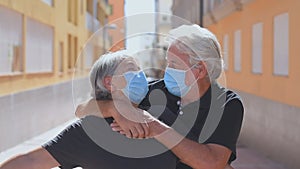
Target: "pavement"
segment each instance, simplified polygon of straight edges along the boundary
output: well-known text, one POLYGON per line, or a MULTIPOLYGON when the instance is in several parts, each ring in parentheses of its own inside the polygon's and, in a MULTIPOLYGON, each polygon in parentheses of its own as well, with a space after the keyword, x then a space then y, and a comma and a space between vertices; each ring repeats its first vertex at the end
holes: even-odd
MULTIPOLYGON (((46 132, 33 138, 26 141, 16 146, 2 152, 0 152, 0 164, 2 164, 2 163, 10 158, 19 154, 23 154, 32 150, 39 147, 40 146, 53 138, 58 134, 66 127, 70 124, 77 120, 78 119, 72 119, 68 121, 46 132)), ((52 168, 55 169, 59 169, 57 166, 56 168, 52 168)), ((81 168, 77 168, 75 169, 79 169, 81 168)))
POLYGON ((284 167, 284 165, 277 162, 266 157, 257 151, 249 148, 239 143, 237 147, 237 158, 232 164, 233 168, 236 169, 289 169, 286 167, 284 167))
MULTIPOLYGON (((257 151, 256 151, 245 146, 241 143, 239 143, 237 147, 237 152, 238 158, 232 164, 233 168, 236 169, 288 169, 281 164, 272 160, 267 158, 257 151)), ((42 144, 53 138, 59 133, 67 126, 73 122, 77 119, 73 119, 63 124, 44 133, 38 136, 24 142, 18 145, 3 152, 0 152, 0 164, 7 160, 8 159, 16 155, 21 153, 25 153, 38 147, 42 144)), ((59 169, 57 166, 56 168, 52 168, 55 169, 59 169)), ((77 167, 76 169, 81 169, 77 167)))

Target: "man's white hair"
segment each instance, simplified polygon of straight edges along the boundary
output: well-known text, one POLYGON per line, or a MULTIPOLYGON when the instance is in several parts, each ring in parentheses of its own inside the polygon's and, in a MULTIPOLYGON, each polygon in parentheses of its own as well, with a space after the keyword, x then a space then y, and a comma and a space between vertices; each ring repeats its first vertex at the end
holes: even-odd
POLYGON ((98 60, 95 62, 90 71, 90 76, 89 74, 90 79, 90 83, 92 88, 91 96, 97 99, 104 100, 111 99, 111 93, 104 87, 103 80, 106 76, 113 76, 120 63, 126 58, 130 57, 129 52, 126 50, 122 50, 115 52, 111 52, 100 56, 98 60))
POLYGON ((219 77, 223 69, 223 61, 221 51, 221 47, 216 37, 213 33, 206 29, 194 24, 195 25, 183 25, 177 28, 170 30, 167 40, 169 43, 169 47, 174 46, 178 49, 183 53, 190 55, 190 64, 195 64, 201 62, 199 61, 204 61, 207 67, 208 74, 211 81, 213 81, 219 77))

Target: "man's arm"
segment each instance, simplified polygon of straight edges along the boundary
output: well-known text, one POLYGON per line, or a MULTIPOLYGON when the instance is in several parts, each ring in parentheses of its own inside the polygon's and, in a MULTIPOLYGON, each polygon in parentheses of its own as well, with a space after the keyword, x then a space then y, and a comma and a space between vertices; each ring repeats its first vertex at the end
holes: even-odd
MULTIPOLYGON (((196 169, 234 169, 227 163, 229 158, 231 154, 231 150, 223 146, 216 144, 201 144, 197 142, 187 139, 168 126, 157 120, 155 120, 149 123, 150 131, 150 137, 153 137, 160 142, 170 149, 182 162, 196 169)), ((124 135, 125 133, 122 129, 117 123, 113 123, 111 126, 114 130, 119 132, 124 135)))
MULTIPOLYGON (((145 113, 139 113, 144 116, 143 118, 149 119, 150 122, 148 124, 150 131, 149 137, 153 137, 167 147, 184 163, 193 168, 198 169, 216 169, 233 168, 227 164, 227 163, 232 152, 231 150, 224 146, 216 144, 201 144, 197 142, 187 139, 172 128, 155 118, 150 115, 147 111, 142 111, 145 113)), ((117 122, 110 125, 114 131, 118 131, 122 134, 125 134, 121 126, 119 126, 117 122)))
POLYGON ((173 151, 175 155, 181 159, 181 161, 194 168, 199 169, 223 169, 228 162, 232 152, 235 150, 236 142, 239 135, 242 123, 243 115, 243 107, 241 101, 237 99, 235 99, 228 102, 225 107, 223 115, 217 127, 214 132, 208 140, 203 144, 187 139, 183 136, 170 127, 161 122, 157 120, 149 124, 150 128, 150 135, 154 134, 154 138, 169 148, 173 151))
POLYGON ((224 169, 227 164, 229 158, 231 154, 231 150, 223 146, 215 144, 201 144, 197 142, 187 139, 181 135, 171 128, 158 121, 149 123, 150 128, 150 132, 155 131, 151 134, 155 134, 154 138, 172 150, 173 153, 184 163, 196 169, 224 169))
POLYGON ((42 168, 46 169, 56 167, 61 165, 43 148, 41 147, 22 155, 18 155, 18 156, 12 158, 0 165, 0 169, 21 169, 19 168, 26 169, 42 169, 42 168))

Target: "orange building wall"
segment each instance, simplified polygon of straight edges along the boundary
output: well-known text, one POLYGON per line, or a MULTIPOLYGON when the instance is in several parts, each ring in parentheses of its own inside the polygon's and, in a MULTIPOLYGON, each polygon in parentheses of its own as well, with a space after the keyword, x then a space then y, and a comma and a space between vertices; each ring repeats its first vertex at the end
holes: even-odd
POLYGON ((217 35, 222 45, 223 36, 228 33, 229 37, 229 54, 228 61, 229 66, 227 71, 225 71, 227 79, 227 86, 231 88, 235 89, 283 103, 300 107, 300 57, 299 43, 300 35, 299 27, 300 25, 300 11, 300 0, 294 0, 276 1, 272 0, 256 0, 243 7, 242 11, 237 11, 214 24, 209 26, 208 28, 217 35), (289 15, 289 66, 289 76, 279 76, 273 75, 273 20, 275 16, 287 12, 289 15), (263 22, 263 49, 262 74, 252 74, 252 25, 258 22, 263 22), (234 72, 233 48, 234 31, 239 30, 241 30, 241 56, 242 64, 241 72, 234 72))

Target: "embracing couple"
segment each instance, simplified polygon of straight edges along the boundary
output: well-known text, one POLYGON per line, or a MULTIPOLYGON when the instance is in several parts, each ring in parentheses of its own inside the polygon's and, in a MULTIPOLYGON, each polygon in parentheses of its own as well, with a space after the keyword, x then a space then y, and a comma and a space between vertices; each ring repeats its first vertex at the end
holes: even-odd
POLYGON ((149 82, 132 55, 125 50, 101 55, 93 66, 90 73, 90 83, 93 90, 91 99, 77 107, 76 114, 81 119, 69 126, 52 140, 33 151, 13 158, 0 165, 0 169, 29 168, 36 168, 40 169, 51 168, 58 166, 66 169, 78 167, 94 169, 184 169, 192 168, 201 169, 218 169, 231 168, 230 163, 236 159, 236 145, 242 123, 244 110, 240 97, 234 92, 219 85, 217 81, 223 69, 223 65, 220 45, 214 34, 207 30, 196 25, 183 25, 170 31, 168 36, 169 46, 167 52, 167 65, 163 79, 149 82))

